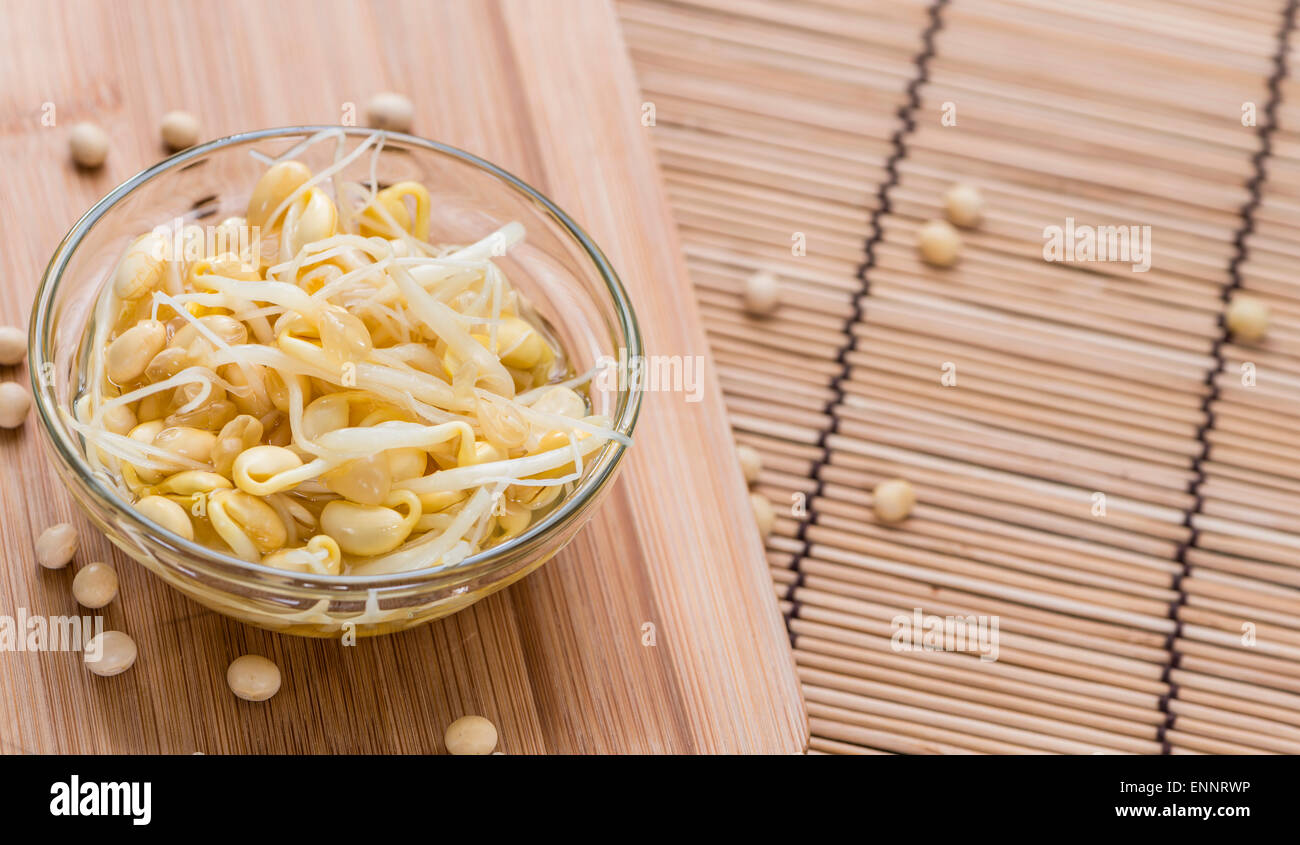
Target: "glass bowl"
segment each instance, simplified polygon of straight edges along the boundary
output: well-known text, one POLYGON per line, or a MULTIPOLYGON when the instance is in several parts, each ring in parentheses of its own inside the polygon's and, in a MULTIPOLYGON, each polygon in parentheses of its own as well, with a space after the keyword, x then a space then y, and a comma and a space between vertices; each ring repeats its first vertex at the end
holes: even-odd
MULTIPOLYGON (((182 538, 134 511, 110 477, 93 471, 85 460, 85 443, 60 414, 79 390, 83 342, 97 297, 125 247, 134 237, 179 217, 205 226, 244 212, 250 190, 267 163, 322 131, 335 137, 293 155, 318 173, 334 162, 337 148, 354 149, 373 130, 341 127, 291 127, 238 134, 189 149, 139 173, 102 198, 74 226, 58 246, 40 283, 30 324, 29 357, 35 403, 45 444, 61 479, 93 522, 124 552, 189 597, 218 612, 260 627, 305 636, 373 635, 405 629, 452 613, 522 578, 548 560, 578 532, 611 485, 626 447, 612 440, 593 455, 574 491, 521 535, 448 568, 417 570, 381 576, 321 576, 295 573, 250 563, 182 538)), ((573 220, 543 195, 509 173, 464 151, 409 135, 386 133, 374 175, 382 185, 410 179, 426 184, 435 203, 435 241, 468 244, 484 238, 509 221, 522 222, 528 238, 496 261, 548 322, 579 373, 610 361, 637 361, 642 352, 639 331, 627 294, 605 256, 573 220)), ((589 387, 593 412, 608 415, 614 429, 630 437, 639 411, 640 395, 622 379, 602 379, 589 387)), ((345 178, 364 183, 372 176, 369 151, 342 171, 345 178)))

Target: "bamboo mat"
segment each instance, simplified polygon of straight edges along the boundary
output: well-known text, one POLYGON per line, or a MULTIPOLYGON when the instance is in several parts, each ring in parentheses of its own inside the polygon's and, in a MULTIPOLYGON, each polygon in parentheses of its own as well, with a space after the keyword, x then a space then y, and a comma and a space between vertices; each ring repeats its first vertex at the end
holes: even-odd
MULTIPOLYGON (((364 640, 355 646, 269 634, 226 619, 180 597, 108 545, 74 509, 39 452, 35 418, 19 431, 0 431, 0 614, 77 614, 69 589, 74 568, 96 559, 112 560, 122 578, 121 594, 105 611, 106 625, 132 634, 141 652, 129 673, 105 680, 89 675, 76 654, 0 652, 0 748, 7 752, 439 752, 447 724, 464 713, 484 714, 498 725, 503 752, 799 752, 808 732, 789 646, 737 469, 729 459, 730 439, 718 384, 710 379, 698 404, 672 393, 647 393, 627 465, 600 512, 567 549, 531 577, 450 618, 403 634, 364 640), (263 705, 240 701, 225 686, 226 665, 242 652, 267 654, 283 668, 284 687, 263 705), (68 518, 81 527, 81 551, 69 570, 42 572, 33 561, 32 540, 45 526, 68 518)), ((164 112, 181 106, 198 114, 208 138, 266 126, 340 122, 349 103, 360 111, 373 92, 397 89, 415 100, 415 133, 464 147, 520 175, 567 209, 605 250, 631 293, 650 352, 674 355, 708 354, 648 137, 640 125, 640 99, 612 7, 603 2, 330 2, 224 3, 219 14, 200 2, 27 2, 8 2, 0 19, 0 152, 0 227, 5 233, 0 323, 24 325, 40 273, 67 226, 112 186, 162 157, 156 126, 164 112), (96 120, 113 136, 110 157, 102 173, 75 172, 67 160, 67 128, 82 119, 96 120), (44 128, 40 119, 44 102, 56 105, 57 126, 44 128)), ((0 378, 27 382, 25 368, 0 370, 0 378)))
POLYGON ((774 588, 785 610, 810 716, 813 753, 1300 753, 1300 286, 1293 274, 1300 251, 1300 42, 1285 0, 1058 3, 1041 0, 620 0, 618 8, 645 100, 655 104, 654 139, 738 442, 756 446, 765 462, 758 486, 781 515, 767 547, 774 588), (1043 230, 1070 217, 1092 225, 1150 225, 1153 259, 1145 274, 1119 263, 1045 263, 1043 230), (1000 656, 992 664, 967 653, 893 651, 890 620, 919 606, 928 614, 999 616, 1000 656), (959 266, 941 271, 918 262, 914 243, 919 224, 942 215, 942 194, 958 180, 979 185, 986 199, 985 223, 964 237, 959 266), (1238 288, 1267 301, 1274 317, 1267 340, 1250 346, 1224 339, 1222 304, 1238 288), (910 479, 919 495, 914 515, 900 527, 881 526, 871 513, 872 486, 893 475, 910 479), (782 304, 772 317, 752 318, 740 306, 744 278, 762 268, 782 278, 782 304), (955 364, 956 387, 940 385, 944 363, 955 364), (1255 107, 1258 125, 1242 125, 1244 103, 1255 107), (797 232, 806 237, 807 255, 791 254, 797 232), (1255 365, 1257 383, 1243 385, 1244 363, 1255 365), (1106 515, 1093 515, 1096 493, 1105 494, 1106 515), (807 499, 807 516, 793 514, 795 497, 807 499))

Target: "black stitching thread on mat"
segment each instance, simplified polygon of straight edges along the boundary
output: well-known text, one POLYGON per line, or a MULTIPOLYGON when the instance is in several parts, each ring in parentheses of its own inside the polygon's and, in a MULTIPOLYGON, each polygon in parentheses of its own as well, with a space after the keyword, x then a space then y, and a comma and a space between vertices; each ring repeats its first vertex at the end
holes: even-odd
MULTIPOLYGON (((1172 754, 1172 748, 1166 734, 1173 726, 1176 717, 1169 709, 1170 700, 1178 697, 1178 686, 1170 681, 1171 672, 1180 666, 1181 655, 1173 650, 1184 629, 1178 614, 1187 597, 1182 585, 1190 570, 1186 555, 1198 544, 1199 531, 1193 524, 1194 517, 1202 512, 1204 501, 1200 491, 1205 479, 1203 464, 1209 455, 1208 432, 1213 428, 1215 420, 1212 407, 1221 395, 1216 378, 1224 372, 1225 363, 1222 348, 1227 338, 1227 327, 1222 310, 1218 320, 1219 333, 1212 345, 1211 352, 1214 362, 1205 379, 1207 390, 1201 405, 1204 421, 1196 430, 1201 449, 1193 463, 1193 478, 1187 490, 1193 497, 1192 507, 1185 514, 1183 524, 1190 530, 1187 539, 1178 545, 1175 560, 1182 568, 1174 577, 1172 586, 1178 593, 1168 613, 1176 626, 1166 639, 1165 647, 1170 653, 1170 661, 1162 673, 1162 681, 1169 684, 1169 692, 1159 698, 1159 707, 1166 719, 1156 730, 1162 754, 1172 754)), ((1264 163, 1272 153, 1271 138, 1277 125, 1276 112, 1282 98, 1281 83, 1288 76, 1287 59, 1290 36, 1295 22, 1298 0, 1289 0, 1279 29, 1273 71, 1267 81, 1268 96, 1262 121, 1257 124, 1259 147, 1251 158, 1254 173, 1246 183, 1248 197, 1240 212, 1241 223, 1233 238, 1234 251, 1228 266, 1228 282, 1220 292, 1220 300, 1226 305, 1241 284, 1240 268, 1248 256, 1247 238, 1254 231, 1255 216, 1262 199, 1261 189, 1266 177, 1264 163)))
POLYGON ((928 64, 934 53, 934 40, 942 25, 940 13, 949 0, 936 0, 927 10, 929 21, 922 35, 922 48, 914 60, 917 71, 906 87, 907 100, 898 110, 900 125, 891 136, 892 150, 885 164, 886 177, 878 189, 876 207, 869 217, 870 233, 865 243, 864 260, 856 273, 861 289, 853 299, 851 312, 844 325, 847 342, 841 346, 835 359, 839 370, 830 383, 831 397, 823 408, 830 424, 820 432, 817 443, 821 455, 814 460, 810 475, 814 483, 805 518, 799 522, 795 535, 801 546, 790 563, 796 577, 784 594, 792 607, 785 617, 792 646, 797 638, 789 623, 799 616, 801 604, 794 596, 804 582, 802 563, 808 552, 807 527, 818 520, 813 503, 822 495, 824 488, 822 472, 829 459, 827 440, 831 434, 838 433, 839 419, 835 410, 845 397, 844 383, 849 374, 848 356, 858 349, 858 337, 853 331, 864 315, 863 300, 870 294, 870 282, 866 273, 875 266, 875 248, 882 239, 881 221, 891 208, 888 193, 899 181, 898 163, 905 156, 904 137, 916 127, 914 116, 920 106, 919 88, 928 81, 928 64))

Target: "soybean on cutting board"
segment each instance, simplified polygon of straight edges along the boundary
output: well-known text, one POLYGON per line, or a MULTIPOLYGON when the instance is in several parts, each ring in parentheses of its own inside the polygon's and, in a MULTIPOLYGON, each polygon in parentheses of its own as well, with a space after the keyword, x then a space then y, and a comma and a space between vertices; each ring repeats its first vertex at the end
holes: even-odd
MULTIPOLYGON (((223 618, 172 592, 94 533, 47 469, 32 417, 24 429, 0 433, 0 613, 80 614, 69 592, 74 570, 95 559, 111 560, 121 574, 121 596, 104 611, 106 626, 130 632, 141 648, 137 664, 126 675, 104 680, 85 672, 76 653, 0 653, 0 737, 7 752, 435 752, 451 719, 470 712, 497 723, 505 752, 796 752, 806 744, 806 720, 791 657, 738 470, 714 373, 708 366, 703 401, 689 404, 680 393, 648 393, 624 472, 597 516, 567 549, 532 576, 456 616, 407 633, 362 641, 355 647, 270 634, 223 618), (266 653, 282 667, 285 685, 272 701, 257 705, 235 699, 223 680, 228 661, 242 652, 266 653), (40 571, 31 552, 36 533, 63 519, 82 530, 81 552, 66 571, 40 571)), ((403 3, 226 2, 218 14, 202 3, 132 2, 110 4, 10 2, 0 20, 0 40, 11 48, 0 60, 0 230, 3 234, 0 322, 25 326, 32 296, 49 254, 74 219, 110 187, 159 158, 158 121, 171 108, 185 108, 200 116, 206 138, 264 126, 336 122, 378 90, 401 90, 416 102, 416 133, 466 148, 520 175, 568 210, 605 249, 632 294, 650 354, 709 355, 658 177, 637 91, 615 16, 600 0, 403 3), (99 173, 79 173, 66 160, 67 130, 80 119, 96 120, 113 136, 109 162, 99 173), (52 103, 57 125, 41 125, 52 103)), ((26 380, 21 367, 0 369, 0 380, 26 380)))

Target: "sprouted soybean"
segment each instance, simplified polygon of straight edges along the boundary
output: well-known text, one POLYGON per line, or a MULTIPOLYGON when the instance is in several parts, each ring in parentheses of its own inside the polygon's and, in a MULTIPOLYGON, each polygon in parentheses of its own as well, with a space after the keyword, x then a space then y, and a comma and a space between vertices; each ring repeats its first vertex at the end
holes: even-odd
POLYGON ((131 243, 104 289, 87 339, 92 352, 69 422, 86 439, 88 457, 148 519, 184 538, 252 562, 300 573, 369 575, 450 566, 522 533, 573 489, 597 451, 611 440, 628 441, 589 409, 584 376, 574 376, 564 351, 494 259, 522 242, 524 228, 512 222, 471 245, 441 244, 431 225, 433 199, 425 185, 407 180, 384 188, 341 180, 338 171, 368 148, 376 157, 384 136, 372 135, 345 157, 340 146, 333 166, 315 174, 296 159, 275 160, 253 187, 245 216, 224 221, 223 228, 260 227, 260 248, 214 253, 190 223, 179 233, 185 244, 200 243, 199 254, 170 255, 167 236, 150 232, 131 243))

